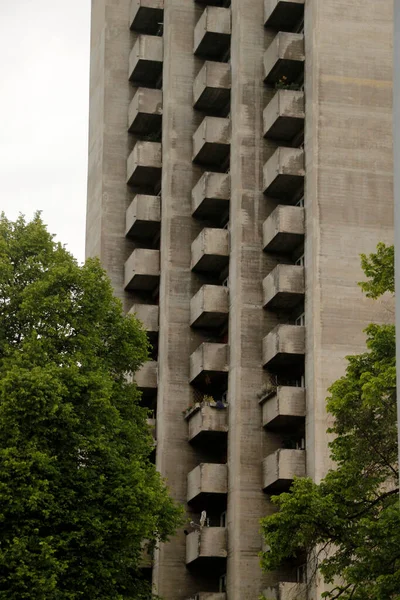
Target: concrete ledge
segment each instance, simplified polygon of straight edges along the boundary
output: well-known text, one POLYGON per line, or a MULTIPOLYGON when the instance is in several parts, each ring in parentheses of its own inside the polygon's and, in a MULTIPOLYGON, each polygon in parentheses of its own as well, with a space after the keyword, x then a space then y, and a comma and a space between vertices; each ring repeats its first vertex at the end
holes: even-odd
POLYGON ((202 403, 198 408, 187 415, 186 419, 188 423, 188 442, 198 442, 203 441, 207 443, 211 443, 218 438, 226 438, 228 430, 228 416, 226 407, 221 409, 202 403))
POLYGON ((139 136, 157 135, 161 131, 162 123, 162 106, 163 98, 161 90, 146 88, 139 88, 133 98, 130 104, 128 114, 128 128, 129 132, 134 133, 139 136))
POLYGON ((217 223, 218 224, 229 214, 230 192, 230 174, 221 173, 205 172, 192 190, 192 214, 194 218, 201 219, 206 219, 217 223))
POLYGON ((300 21, 304 13, 304 0, 264 0, 264 22, 266 27, 280 31, 285 31, 289 32, 293 30, 300 21))
POLYGON ((290 142, 304 130, 305 106, 304 91, 283 90, 278 90, 263 112, 264 128, 264 136, 269 139, 285 141, 290 142))
MULTIPOLYGON (((204 559, 225 560, 227 556, 227 540, 226 529, 222 527, 205 527, 200 531, 194 531, 186 537, 186 564, 191 564, 195 562, 200 562, 204 559)), ((209 560, 206 561, 208 564, 209 560)))
POLYGON ((279 32, 265 53, 264 58, 264 72, 265 82, 271 85, 277 84, 282 81, 286 84, 295 83, 303 72, 304 70, 305 53, 304 46, 304 34, 279 32))
POLYGON ((264 186, 264 193, 269 196, 281 200, 286 200, 289 204, 297 192, 301 190, 304 185, 305 167, 304 150, 299 148, 279 147, 274 153, 264 166, 263 172, 264 186))
POLYGON ((206 61, 196 78, 194 82, 193 89, 194 108, 198 110, 205 111, 211 114, 218 114, 227 109, 229 106, 231 91, 231 69, 230 64, 217 62, 206 61))
POLYGON ((267 395, 259 401, 262 407, 262 421, 264 427, 273 430, 287 430, 295 427, 304 422, 306 411, 306 406, 305 389, 300 387, 290 386, 278 386, 275 391, 267 395))
POLYGON ((127 184, 137 187, 147 188, 155 188, 157 184, 161 179, 162 159, 162 150, 161 143, 146 141, 138 141, 135 145, 127 161, 127 184))
POLYGON ((305 231, 305 217, 304 208, 292 206, 279 205, 270 215, 263 225, 263 249, 268 252, 290 253, 303 242, 305 231))
POLYGON ((204 58, 218 61, 224 58, 230 47, 231 29, 231 12, 229 8, 220 8, 212 6, 207 6, 204 10, 195 28, 194 35, 194 44, 193 53, 204 58))
POLYGON ((158 334, 159 330, 159 306, 155 305, 147 304, 134 304, 131 308, 127 314, 135 315, 136 317, 142 324, 147 333, 153 335, 158 334))
POLYGON ((190 309, 190 324, 192 327, 213 328, 220 327, 227 321, 229 314, 229 291, 227 287, 211 285, 203 285, 191 300, 190 309))
POLYGON ((280 324, 273 329, 263 340, 263 365, 271 368, 276 367, 289 366, 300 363, 304 360, 305 350, 305 327, 303 326, 280 324))
POLYGON ((163 61, 163 37, 144 35, 140 35, 137 40, 132 49, 129 58, 129 67, 128 76, 130 81, 135 85, 151 88, 157 86, 162 75, 163 61))
POLYGON ((212 272, 219 273, 229 264, 229 233, 226 229, 204 228, 193 242, 191 248, 191 269, 195 271, 204 272, 212 272))
POLYGON ((263 305, 270 310, 285 310, 293 308, 303 299, 305 292, 304 267, 295 265, 278 264, 273 270, 263 281, 263 305))
POLYGON ((228 118, 213 117, 205 117, 197 130, 193 136, 193 154, 192 158, 193 162, 204 165, 212 165, 216 167, 222 167, 229 157, 230 151, 231 132, 230 121, 228 118))
POLYGON ((136 248, 126 262, 125 266, 124 289, 129 290, 153 290, 158 285, 160 273, 160 252, 156 250, 136 248))
POLYGON ((160 230, 161 212, 160 197, 143 195, 138 194, 133 199, 126 213, 126 236, 136 239, 141 239, 152 238, 160 230))
POLYGON ((294 477, 306 477, 306 454, 304 450, 286 449, 278 449, 277 451, 263 459, 263 490, 272 494, 281 493, 284 491, 288 491, 293 481, 294 477))
POLYGON ((229 348, 227 344, 204 342, 194 351, 190 357, 190 381, 192 384, 206 376, 212 383, 212 375, 225 375, 226 379, 229 368, 228 365, 228 352, 229 348))
POLYGON ((228 491, 228 469, 226 464, 218 464, 202 463, 190 472, 187 479, 187 502, 190 503, 197 499, 198 500, 205 495, 226 495, 228 491))
POLYGON ((164 0, 131 0, 130 19, 130 29, 142 33, 146 33, 152 35, 156 35, 160 28, 160 25, 163 21, 164 0))
POLYGON ((267 588, 262 594, 269 600, 306 600, 307 596, 307 584, 303 583, 281 582, 275 586, 267 588))
POLYGON ((138 389, 142 391, 151 390, 157 389, 158 382, 157 375, 158 370, 157 367, 157 361, 146 361, 135 374, 134 378, 136 382, 138 389))

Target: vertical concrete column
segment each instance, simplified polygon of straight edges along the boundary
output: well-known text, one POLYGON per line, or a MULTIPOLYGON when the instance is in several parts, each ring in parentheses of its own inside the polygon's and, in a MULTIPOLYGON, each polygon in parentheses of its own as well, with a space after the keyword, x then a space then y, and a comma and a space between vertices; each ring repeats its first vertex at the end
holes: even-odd
MULTIPOLYGON (((189 366, 190 354, 195 348, 190 327, 190 301, 193 293, 191 267, 191 245, 199 229, 191 215, 191 191, 200 175, 192 165, 192 137, 200 121, 193 109, 192 91, 197 61, 193 54, 194 27, 202 11, 193 0, 165 0, 164 7, 163 129, 162 148, 163 173, 162 178, 160 313, 159 356, 157 467, 166 480, 173 498, 186 505, 186 491, 187 475, 198 463, 188 440, 187 424, 181 414, 191 404, 192 392, 189 382, 189 366)), ((186 538, 181 530, 170 543, 162 546, 156 556, 153 580, 156 592, 165 600, 183 600, 201 589, 185 566, 186 538)))
POLYGON ((231 52, 232 74, 231 118, 232 122, 231 155, 231 196, 230 229, 231 245, 230 268, 230 305, 229 338, 230 349, 228 463, 229 469, 228 516, 228 546, 227 597, 232 600, 258 597, 263 584, 258 554, 261 550, 260 519, 268 510, 266 498, 262 491, 261 463, 263 456, 263 430, 257 394, 262 389, 264 375, 262 364, 262 337, 268 333, 268 318, 262 307, 262 280, 266 273, 268 259, 262 251, 262 224, 271 209, 263 195, 262 166, 271 153, 263 137, 262 126, 262 114, 267 102, 263 81, 263 54, 268 44, 268 37, 263 26, 263 0, 232 0, 232 33, 231 52))
POLYGON ((129 203, 129 193, 126 183, 126 162, 129 150, 128 145, 127 118, 130 99, 130 87, 128 79, 128 62, 131 45, 131 34, 129 28, 129 16, 130 4, 129 0, 96 0, 92 5, 91 30, 90 107, 87 219, 86 244, 86 256, 98 256, 111 279, 116 295, 124 299, 123 282, 123 265, 129 254, 129 244, 125 239, 125 213, 129 203))

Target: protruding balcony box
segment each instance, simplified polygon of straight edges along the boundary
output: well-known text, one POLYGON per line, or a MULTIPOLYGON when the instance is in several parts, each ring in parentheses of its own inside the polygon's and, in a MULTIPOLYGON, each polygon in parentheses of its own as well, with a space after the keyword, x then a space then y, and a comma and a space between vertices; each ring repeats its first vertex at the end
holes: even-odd
POLYGON ((264 0, 264 21, 266 27, 280 31, 292 31, 300 21, 304 13, 304 0, 264 0))
POLYGON ((226 229, 204 228, 192 244, 191 251, 192 258, 191 265, 192 270, 202 272, 214 272, 219 273, 229 264, 229 233, 226 229))
POLYGON ((263 487, 266 492, 272 494, 280 493, 284 491, 288 491, 293 481, 294 477, 305 477, 306 473, 306 454, 304 450, 288 449, 280 449, 266 457, 263 461, 263 487))
POLYGON ((142 391, 148 391, 157 389, 157 361, 148 361, 143 364, 135 374, 134 378, 136 382, 138 389, 142 391))
POLYGON ((220 8, 219 7, 206 7, 195 28, 194 37, 194 54, 206 59, 217 60, 221 60, 228 51, 230 47, 231 29, 231 11, 227 8, 220 8))
POLYGON ((212 165, 215 167, 221 167, 229 157, 230 149, 230 121, 228 118, 212 117, 205 117, 193 137, 193 162, 205 165, 212 165))
POLYGON ((230 64, 217 62, 206 61, 196 78, 193 86, 194 108, 211 113, 217 114, 224 110, 229 104, 231 92, 231 69, 230 64))
POLYGON ((304 71, 304 63, 305 59, 304 48, 304 34, 293 33, 279 32, 264 54, 264 71, 266 83, 273 85, 279 83, 290 84, 296 82, 304 71))
POLYGON ((127 184, 137 187, 155 188, 157 183, 161 180, 162 157, 161 143, 145 141, 138 141, 135 145, 127 161, 127 184))
POLYGON ((205 527, 200 531, 197 530, 190 533, 186 538, 186 564, 201 563, 210 564, 226 560, 227 554, 227 542, 226 529, 223 527, 205 527))
POLYGON ((305 169, 304 160, 304 149, 284 147, 279 147, 274 153, 264 166, 263 172, 264 178, 264 193, 271 197, 279 199, 285 199, 290 203, 296 193, 301 189, 304 184, 305 169))
POLYGON ((228 490, 228 473, 226 464, 218 464, 202 463, 194 469, 188 474, 187 485, 187 503, 203 500, 212 497, 223 496, 227 494, 228 490))
POLYGON ((295 265, 278 264, 273 270, 263 281, 263 297, 264 307, 270 310, 283 310, 292 308, 298 304, 304 296, 305 291, 304 276, 304 267, 295 265))
POLYGON ((272 99, 264 110, 263 116, 264 122, 264 136, 269 139, 285 141, 290 142, 304 130, 305 108, 304 92, 295 90, 286 90, 282 89, 277 91, 272 99))
POLYGON ((159 231, 160 227, 161 213, 160 198, 156 196, 150 196, 138 194, 133 199, 126 213, 126 236, 136 239, 141 239, 152 238, 159 231))
POLYGON ((289 366, 300 363, 304 360, 305 348, 305 326, 279 324, 263 339, 263 362, 264 366, 273 367, 289 366))
POLYGON ((144 35, 140 35, 137 40, 132 49, 129 58, 129 79, 134 85, 146 87, 156 87, 162 74, 163 60, 163 37, 144 35))
POLYGON ((126 290, 152 290, 158 285, 160 274, 160 252, 157 250, 136 248, 128 259, 125 264, 125 275, 124 286, 126 290))
POLYGON ((207 403, 203 403, 197 404, 187 413, 185 417, 188 423, 189 432, 188 437, 189 442, 193 442, 197 443, 201 442, 212 443, 222 438, 226 438, 228 430, 227 408, 217 408, 207 403))
POLYGON ((221 380, 226 380, 228 372, 228 344, 212 343, 205 342, 200 345, 190 357, 190 382, 193 384, 201 384, 206 380, 212 383, 221 380))
POLYGON ((292 206, 279 205, 270 215, 263 225, 263 242, 264 250, 268 252, 275 252, 280 253, 291 252, 304 241, 305 225, 304 208, 300 207, 292 206))
POLYGON ((139 136, 147 136, 157 134, 161 131, 162 123, 162 103, 163 99, 161 90, 146 88, 139 88, 135 94, 131 102, 128 113, 128 131, 139 136))
POLYGON ((221 173, 205 172, 192 190, 192 201, 193 217, 199 219, 204 219, 220 223, 223 217, 228 214, 230 199, 230 174, 221 173))
POLYGON ((164 0, 131 0, 130 21, 130 28, 135 31, 152 35, 156 35, 160 28, 160 25, 163 21, 164 0))
POLYGON ((211 285, 203 285, 191 300, 190 309, 190 324, 192 327, 211 328, 221 327, 227 321, 229 313, 229 291, 227 287, 211 285))
POLYGON ((304 422, 306 411, 305 389, 301 387, 289 386, 278 386, 277 388, 264 396, 260 401, 262 408, 262 414, 263 426, 268 429, 275 430, 283 430, 292 428, 304 422))
POLYGON ((306 600, 307 596, 307 584, 303 583, 281 582, 275 586, 268 588, 263 592, 263 596, 271 600, 306 600))
POLYGON ((150 432, 153 438, 153 439, 155 443, 157 439, 156 424, 156 419, 152 418, 148 418, 147 420, 147 424, 150 430, 150 432))
POLYGON ((131 307, 128 314, 133 314, 142 323, 144 328, 148 334, 153 336, 158 334, 159 330, 159 308, 157 305, 145 304, 136 304, 131 307))

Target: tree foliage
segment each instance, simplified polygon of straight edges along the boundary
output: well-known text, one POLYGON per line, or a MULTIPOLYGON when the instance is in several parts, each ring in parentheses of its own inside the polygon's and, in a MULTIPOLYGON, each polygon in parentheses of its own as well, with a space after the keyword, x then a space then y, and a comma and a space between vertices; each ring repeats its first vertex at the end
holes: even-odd
MULTIPOLYGON (((347 373, 331 386, 327 406, 328 412, 334 416, 334 425, 328 432, 335 436, 329 447, 335 466, 318 485, 308 478, 295 480, 289 493, 271 498, 280 511, 262 520, 263 533, 270 550, 262 555, 262 565, 267 570, 277 569, 284 561, 307 553, 312 564, 317 566, 326 583, 331 584, 331 591, 325 593, 323 597, 347 600, 388 600, 400 599, 400 516, 398 496, 398 476, 396 402, 395 334, 394 325, 370 325, 367 329, 367 353, 348 357, 347 373)), ((361 285, 370 297, 376 298, 387 291, 394 292, 394 248, 379 244, 376 255, 362 256, 362 264, 369 280, 361 285)))
POLYGON ((48 233, 39 214, 29 223, 21 217, 13 223, 2 215, 0 219, 0 598, 6 600, 59 600, 96 599, 119 600, 150 597, 148 584, 140 579, 139 568, 143 540, 153 545, 173 534, 180 517, 180 510, 169 497, 165 485, 150 460, 152 442, 146 422, 147 411, 140 406, 140 394, 127 376, 148 359, 148 344, 145 332, 133 317, 124 317, 120 302, 114 298, 110 282, 97 260, 88 260, 83 267, 48 233))

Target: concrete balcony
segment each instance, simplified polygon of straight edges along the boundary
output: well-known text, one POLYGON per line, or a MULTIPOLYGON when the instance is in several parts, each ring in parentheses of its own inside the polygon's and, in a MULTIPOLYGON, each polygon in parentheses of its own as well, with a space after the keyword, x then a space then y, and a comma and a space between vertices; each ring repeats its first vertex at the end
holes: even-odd
POLYGON ((143 392, 152 391, 157 389, 157 361, 146 361, 135 374, 134 379, 136 382, 138 389, 143 392))
POLYGON ((263 490, 270 494, 277 494, 288 491, 293 481, 294 477, 306 477, 306 454, 304 450, 286 449, 278 449, 277 451, 263 459, 263 490))
POLYGON ((128 118, 128 128, 129 132, 141 136, 157 135, 161 132, 162 122, 162 106, 163 98, 161 90, 146 88, 139 88, 133 98, 129 107, 128 118))
POLYGON ((158 285, 160 274, 160 252, 156 250, 136 248, 126 262, 125 267, 124 288, 127 290, 143 290, 151 291, 158 285))
POLYGON ((269 196, 281 200, 286 200, 289 204, 293 199, 294 195, 301 190, 304 185, 305 168, 304 155, 304 150, 299 148, 279 147, 274 153, 264 166, 263 172, 264 186, 264 193, 269 196))
POLYGON ((209 329, 221 327, 227 321, 229 314, 229 291, 227 287, 211 285, 203 285, 191 300, 190 309, 190 325, 193 327, 209 329))
POLYGON ((303 583, 282 582, 274 586, 266 589, 263 593, 264 597, 270 600, 306 600, 307 596, 307 584, 303 583))
POLYGON ((304 92, 300 91, 282 89, 277 92, 264 110, 263 116, 264 122, 264 136, 269 139, 291 142, 297 136, 301 133, 304 128, 305 110, 305 105, 304 92))
POLYGON ((191 251, 192 260, 191 261, 191 269, 194 271, 219 273, 229 264, 229 232, 224 229, 204 228, 192 244, 191 251))
POLYGON ((205 219, 219 224, 229 214, 230 194, 230 174, 205 172, 192 190, 192 214, 195 219, 205 219))
POLYGON ((127 314, 135 315, 137 319, 141 322, 147 334, 153 337, 157 335, 159 331, 159 308, 157 305, 145 304, 134 304, 131 308, 127 314))
POLYGON ((187 483, 187 503, 200 503, 204 505, 204 503, 214 499, 218 502, 218 497, 225 497, 228 492, 228 469, 226 464, 215 464, 203 463, 198 466, 188 474, 187 483))
POLYGON ((224 58, 230 48, 231 30, 231 9, 208 6, 206 7, 195 28, 194 37, 194 46, 193 50, 194 54, 206 59, 219 61, 224 58))
POLYGON ((155 189, 161 180, 162 158, 162 152, 161 143, 145 141, 138 141, 135 145, 127 161, 127 184, 135 187, 150 188, 155 189))
POLYGON ((295 83, 304 72, 304 63, 305 59, 304 44, 304 34, 279 32, 264 54, 264 70, 265 82, 271 85, 274 85, 280 82, 287 84, 295 83))
POLYGON ((197 443, 203 442, 211 445, 219 440, 226 439, 228 430, 228 416, 226 408, 218 408, 206 403, 196 404, 193 409, 189 411, 185 417, 188 423, 188 442, 197 443))
POLYGON ((207 166, 212 166, 221 168, 229 158, 230 150, 230 140, 231 136, 230 121, 228 118, 211 117, 205 117, 193 137, 193 162, 207 166))
POLYGON ((292 429, 304 423, 306 412, 305 388, 290 386, 278 386, 275 390, 263 397, 260 401, 262 408, 262 421, 265 428, 278 431, 292 429))
POLYGON ((200 531, 192 531, 186 538, 186 564, 189 565, 197 564, 212 565, 226 560, 227 554, 227 540, 226 529, 222 527, 205 527, 200 531))
POLYGON ((216 386, 221 383, 227 381, 228 371, 229 370, 228 355, 229 348, 227 344, 204 342, 190 355, 190 384, 197 385, 216 386))
POLYGON ((153 35, 157 34, 163 21, 164 0, 131 0, 130 19, 130 29, 142 33, 153 35))
POLYGON ((231 91, 231 69, 229 64, 217 62, 206 61, 196 78, 193 87, 194 108, 209 113, 219 114, 229 106, 231 91))
POLYGON ((263 281, 263 301, 264 307, 270 310, 287 310, 296 306, 304 297, 305 290, 304 273, 304 267, 295 265, 278 264, 273 270, 263 281))
POLYGON ((305 229, 305 217, 304 208, 300 207, 292 206, 279 205, 270 215, 263 225, 263 244, 264 250, 268 252, 285 253, 290 253, 304 241, 305 229))
POLYGON ((264 0, 264 21, 266 27, 280 31, 292 31, 300 21, 304 13, 304 0, 264 0))
POLYGON ((143 239, 152 238, 160 231, 161 212, 160 197, 143 195, 138 194, 133 199, 126 213, 126 236, 135 239, 143 239))
POLYGON ((162 75, 163 61, 163 37, 144 35, 140 35, 133 47, 129 57, 129 79, 135 86, 152 87, 157 87, 162 75))
POLYGON ((157 438, 157 423, 156 419, 152 418, 148 418, 147 420, 147 424, 150 430, 150 432, 153 438, 154 442, 156 442, 157 438))
POLYGON ((272 368, 287 367, 300 364, 304 361, 305 349, 305 326, 279 324, 263 339, 263 365, 272 368))

